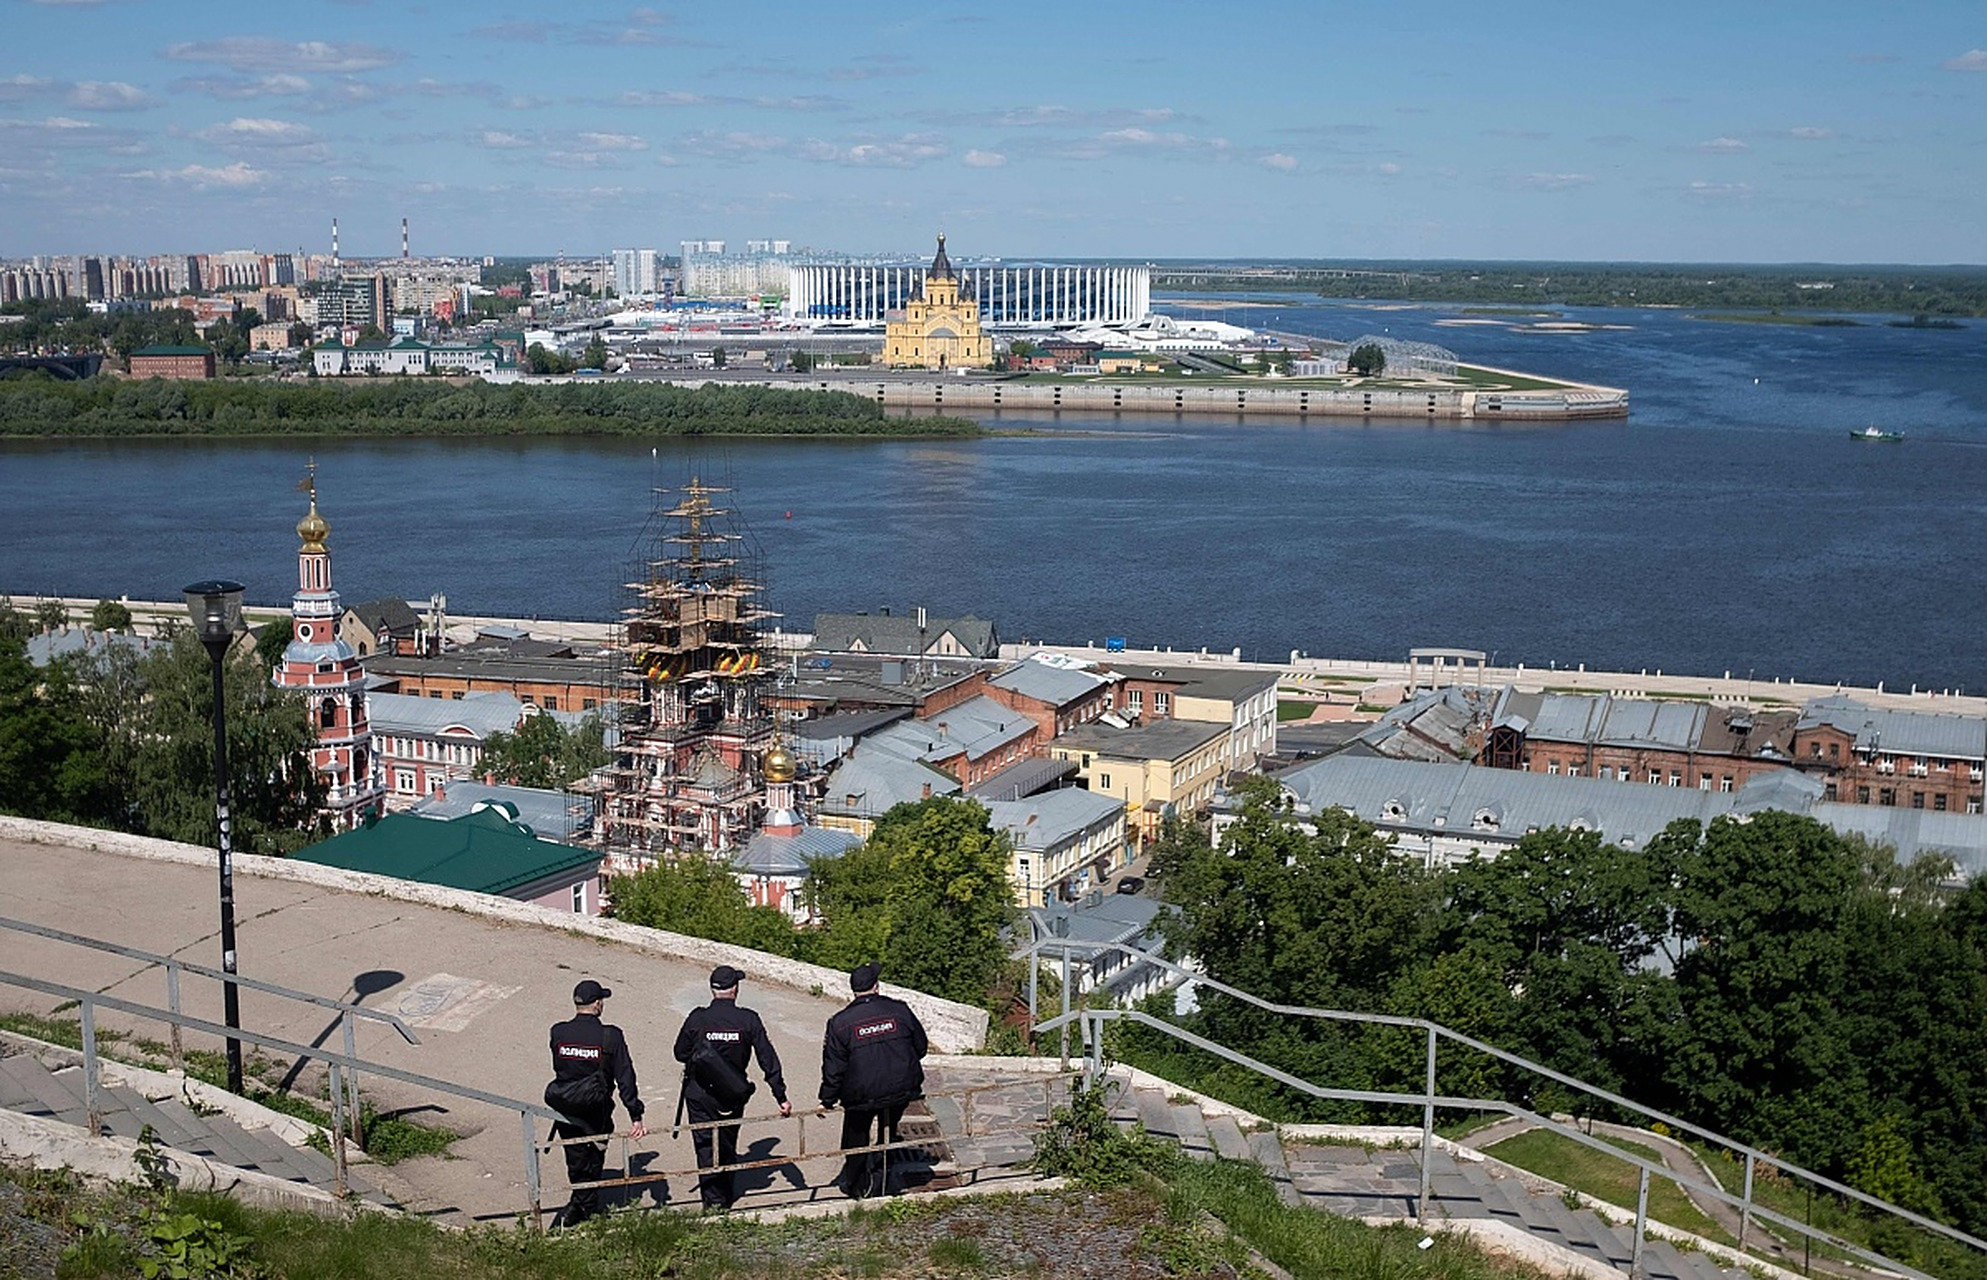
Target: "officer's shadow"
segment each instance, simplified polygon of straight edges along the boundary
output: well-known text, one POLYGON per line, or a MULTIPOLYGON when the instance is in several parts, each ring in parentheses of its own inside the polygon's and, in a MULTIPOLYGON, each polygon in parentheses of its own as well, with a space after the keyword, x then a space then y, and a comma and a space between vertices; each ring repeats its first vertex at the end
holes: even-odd
MULTIPOLYGON (((783 1178, 793 1190, 807 1191, 807 1184, 797 1164, 790 1162, 782 1165, 771 1165, 739 1170, 735 1176, 735 1185, 741 1198, 755 1193, 773 1189, 778 1179, 783 1178)), ((737 1153, 740 1162, 754 1162, 771 1159, 779 1143, 778 1136, 768 1136, 756 1139, 737 1153)))
MULTIPOLYGON (((601 1200, 604 1208, 617 1209, 640 1207, 659 1207, 668 1203, 669 1185, 666 1178, 658 1178, 653 1181, 602 1188, 601 1200)), ((661 1154, 655 1151, 633 1151, 629 1155, 624 1176, 631 1178, 642 1177, 661 1154)))

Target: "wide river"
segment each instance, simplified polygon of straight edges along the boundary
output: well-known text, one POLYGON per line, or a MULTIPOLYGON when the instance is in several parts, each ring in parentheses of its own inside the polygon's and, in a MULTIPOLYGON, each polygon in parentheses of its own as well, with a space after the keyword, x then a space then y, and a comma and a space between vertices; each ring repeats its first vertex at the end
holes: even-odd
POLYGON ((914 606, 993 617, 1004 637, 1240 650, 1252 660, 1289 654, 1400 659, 1416 645, 1481 647, 1498 661, 1986 690, 1987 321, 1957 331, 1745 325, 1694 320, 1673 311, 1568 309, 1562 318, 1623 327, 1566 334, 1460 310, 1271 298, 1195 311, 1254 326, 1343 338, 1374 332, 1441 342, 1471 361, 1627 387, 1634 398, 1629 421, 1473 428, 1423 423, 1075 415, 987 420, 1048 434, 954 442, 804 441, 665 442, 657 453, 636 440, 0 442, 0 593, 169 598, 189 579, 237 576, 254 604, 283 604, 294 589, 298 478, 314 452, 339 588, 347 600, 446 593, 453 613, 608 618, 645 543, 652 488, 697 475, 727 483, 766 565, 769 604, 803 630, 815 612, 914 606), (1872 423, 1908 433, 1905 444, 1854 443, 1847 433, 1872 423))

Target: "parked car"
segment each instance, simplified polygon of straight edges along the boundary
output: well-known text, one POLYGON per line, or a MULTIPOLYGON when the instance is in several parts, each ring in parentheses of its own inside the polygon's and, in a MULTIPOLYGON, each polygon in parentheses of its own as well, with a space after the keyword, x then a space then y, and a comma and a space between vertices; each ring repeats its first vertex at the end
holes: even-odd
POLYGON ((1120 894, 1135 894, 1141 891, 1145 883, 1144 879, 1138 876, 1126 876, 1120 878, 1115 891, 1120 894))

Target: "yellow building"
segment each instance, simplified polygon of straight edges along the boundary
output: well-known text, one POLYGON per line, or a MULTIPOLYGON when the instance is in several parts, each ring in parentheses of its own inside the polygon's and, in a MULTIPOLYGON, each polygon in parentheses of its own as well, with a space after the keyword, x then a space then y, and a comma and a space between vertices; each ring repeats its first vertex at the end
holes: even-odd
POLYGON ((1079 780, 1088 791, 1121 801, 1126 809, 1128 833, 1140 849, 1157 838, 1166 815, 1186 816, 1207 806, 1226 772, 1228 728, 1218 723, 1165 719, 1127 730, 1096 723, 1086 724, 1057 737, 1049 746, 1051 758, 1077 764, 1079 780))
POLYGON ((983 332, 978 302, 960 299, 959 280, 946 255, 944 234, 939 234, 936 254, 918 295, 907 302, 902 312, 887 316, 884 362, 888 367, 937 369, 988 367, 992 359, 992 339, 983 332))

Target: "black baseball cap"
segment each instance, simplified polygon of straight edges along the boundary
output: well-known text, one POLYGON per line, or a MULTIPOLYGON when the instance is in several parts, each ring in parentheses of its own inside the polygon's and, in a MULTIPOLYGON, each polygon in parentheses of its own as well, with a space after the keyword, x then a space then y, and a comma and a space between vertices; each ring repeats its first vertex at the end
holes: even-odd
POLYGON ((726 990, 736 986, 746 976, 743 971, 729 965, 719 965, 710 974, 710 987, 714 990, 726 990))
POLYGON ((576 985, 573 992, 573 1000, 576 1005, 590 1004, 611 996, 613 992, 592 979, 584 979, 576 985))
POLYGON ((874 989, 878 984, 880 977, 880 965, 874 962, 868 962, 854 968, 850 974, 851 991, 858 993, 874 989))

